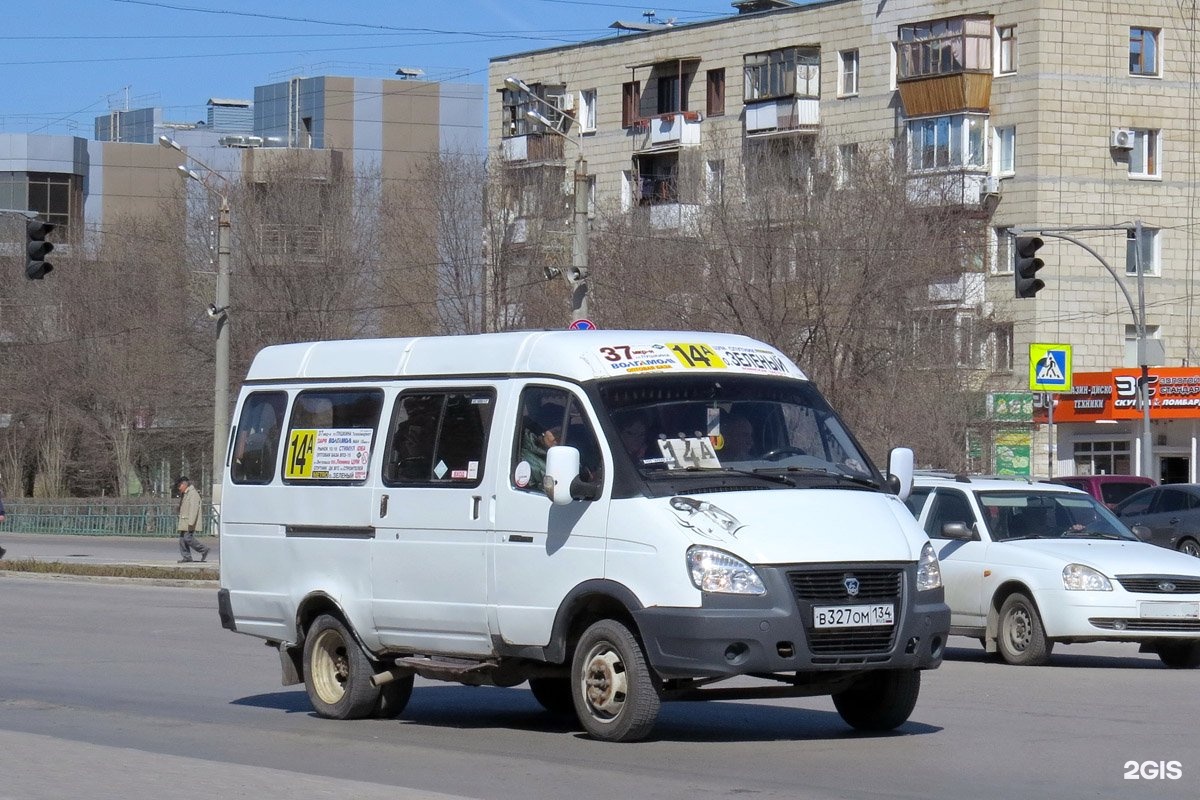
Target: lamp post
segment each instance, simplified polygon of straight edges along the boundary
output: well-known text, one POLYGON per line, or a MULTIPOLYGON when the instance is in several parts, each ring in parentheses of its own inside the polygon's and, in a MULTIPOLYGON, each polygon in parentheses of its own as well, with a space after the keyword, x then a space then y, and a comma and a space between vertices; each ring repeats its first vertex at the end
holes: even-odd
MULTIPOLYGON (((219 507, 226 446, 225 438, 229 430, 229 365, 230 361, 229 300, 231 217, 228 194, 215 188, 200 174, 184 165, 180 165, 179 170, 190 179, 195 181, 219 199, 217 277, 214 303, 209 306, 208 313, 216 322, 213 432, 212 455, 212 492, 210 496, 213 504, 219 507)), ((164 135, 158 138, 162 146, 179 151, 188 159, 204 170, 207 176, 228 183, 228 179, 186 151, 174 140, 164 135)))
MULTIPOLYGON (((524 114, 526 118, 540 124, 548 131, 575 144, 578 151, 574 169, 572 263, 565 276, 571 291, 571 321, 576 322, 589 318, 588 254, 589 244, 588 196, 589 192, 587 163, 584 157, 582 141, 559 130, 553 121, 535 110, 531 109, 524 114)), ((558 114, 562 112, 536 94, 528 84, 513 76, 507 76, 504 81, 505 87, 512 91, 520 91, 558 114)))

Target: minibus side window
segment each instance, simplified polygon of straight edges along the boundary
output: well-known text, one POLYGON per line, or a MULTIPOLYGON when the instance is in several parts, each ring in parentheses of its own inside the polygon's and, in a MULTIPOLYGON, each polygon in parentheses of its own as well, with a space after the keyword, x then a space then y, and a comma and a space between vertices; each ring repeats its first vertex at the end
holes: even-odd
POLYGON ((273 480, 277 458, 281 425, 286 405, 287 397, 285 392, 255 392, 248 396, 243 405, 237 429, 233 459, 230 471, 232 481, 237 484, 267 484, 273 480))
POLYGON ((587 482, 600 482, 603 476, 603 461, 594 428, 577 399, 571 393, 561 389, 535 386, 526 388, 522 394, 517 430, 517 438, 510 478, 513 488, 541 493, 548 447, 556 445, 568 445, 580 450, 580 477, 587 482))
POLYGON ((366 480, 375 430, 379 420, 383 403, 383 391, 378 389, 320 389, 300 392, 293 401, 283 464, 284 483, 355 484, 366 480))
POLYGON ((390 486, 420 485, 427 486, 476 487, 482 482, 484 462, 495 403, 492 389, 465 390, 447 390, 404 392, 398 397, 393 414, 383 475, 384 484, 390 486))

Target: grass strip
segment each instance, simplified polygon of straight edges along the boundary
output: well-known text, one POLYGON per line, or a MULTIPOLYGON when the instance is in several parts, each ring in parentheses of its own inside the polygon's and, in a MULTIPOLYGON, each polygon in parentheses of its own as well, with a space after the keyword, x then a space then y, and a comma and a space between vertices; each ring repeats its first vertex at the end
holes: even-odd
POLYGON ((128 578, 147 578, 204 581, 219 581, 219 571, 215 569, 199 568, 162 567, 122 564, 86 564, 22 559, 20 560, 0 560, 0 569, 16 572, 111 577, 128 578))

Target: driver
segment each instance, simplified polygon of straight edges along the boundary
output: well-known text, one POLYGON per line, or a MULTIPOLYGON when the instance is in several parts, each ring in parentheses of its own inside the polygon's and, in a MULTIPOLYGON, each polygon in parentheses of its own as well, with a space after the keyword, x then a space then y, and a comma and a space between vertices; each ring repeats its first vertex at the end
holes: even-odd
POLYGON ((745 416, 733 413, 724 416, 721 422, 720 430, 724 440, 724 444, 719 455, 722 460, 744 460, 754 457, 754 430, 751 421, 745 416))

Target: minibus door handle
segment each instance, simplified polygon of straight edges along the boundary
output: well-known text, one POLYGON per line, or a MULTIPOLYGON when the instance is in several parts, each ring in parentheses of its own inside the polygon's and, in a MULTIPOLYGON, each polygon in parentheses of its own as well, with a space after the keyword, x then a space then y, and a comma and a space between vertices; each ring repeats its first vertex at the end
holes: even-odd
POLYGON ((386 494, 382 494, 380 499, 379 514, 380 518, 386 517, 388 508, 389 495, 386 494))

